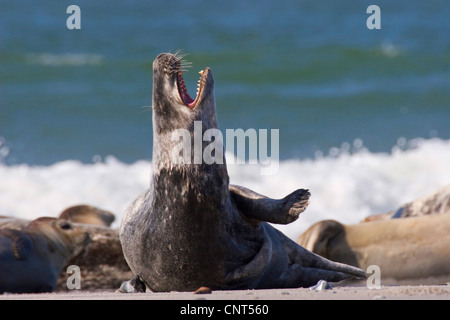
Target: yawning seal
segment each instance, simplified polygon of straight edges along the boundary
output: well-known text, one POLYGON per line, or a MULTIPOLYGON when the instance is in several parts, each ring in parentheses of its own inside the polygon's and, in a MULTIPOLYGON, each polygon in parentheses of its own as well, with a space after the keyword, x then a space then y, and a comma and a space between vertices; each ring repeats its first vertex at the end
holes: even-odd
MULTIPOLYGON (((243 187, 230 185, 225 159, 220 163, 196 163, 193 148, 190 162, 180 163, 173 162, 173 152, 180 143, 171 134, 178 129, 188 130, 194 144, 194 121, 201 121, 203 133, 209 129, 218 128, 216 116, 213 75, 210 68, 202 69, 197 95, 194 99, 189 96, 182 75, 183 64, 180 55, 164 53, 157 56, 153 64, 153 163, 150 187, 131 204, 123 216, 120 229, 120 238, 126 260, 134 274, 140 277, 151 291, 193 291, 204 286, 214 290, 225 289, 280 288, 315 285, 320 279, 334 282, 353 277, 365 277, 365 272, 357 268, 329 261, 303 248, 266 222, 285 224, 294 221, 307 206, 310 195, 309 190, 299 189, 279 200, 271 199, 243 187)), ((208 142, 203 142, 203 150, 208 142)))

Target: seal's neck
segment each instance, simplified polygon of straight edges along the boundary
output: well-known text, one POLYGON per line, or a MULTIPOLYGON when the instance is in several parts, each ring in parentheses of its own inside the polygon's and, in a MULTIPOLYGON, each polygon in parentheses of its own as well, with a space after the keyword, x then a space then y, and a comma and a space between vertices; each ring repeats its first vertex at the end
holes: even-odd
MULTIPOLYGON (((156 171, 152 172, 151 188, 155 205, 166 203, 170 199, 170 210, 182 215, 191 216, 203 216, 207 215, 211 217, 215 216, 217 218, 221 217, 225 209, 229 196, 228 188, 229 184, 229 178, 223 166, 202 164, 200 165, 192 165, 165 167, 161 167, 156 171), (177 208, 177 210, 172 209, 177 208)), ((157 208, 165 215, 169 209, 168 207, 157 208)))
POLYGON ((200 104, 193 109, 184 106, 180 106, 173 101, 167 100, 170 95, 164 95, 157 99, 159 86, 155 86, 153 94, 153 147, 152 170, 152 188, 155 198, 165 199, 169 197, 174 203, 178 202, 183 207, 195 206, 200 203, 209 203, 220 206, 227 201, 228 193, 228 178, 222 134, 218 129, 214 96, 211 88, 209 93, 204 96, 200 104), (210 198, 207 202, 204 198, 210 198))
POLYGON ((152 166, 152 189, 156 199, 171 199, 172 203, 178 203, 181 208, 187 209, 183 211, 195 211, 201 203, 207 203, 213 205, 215 209, 225 206, 228 196, 228 189, 229 179, 226 166, 223 143, 217 139, 212 139, 208 134, 213 129, 217 130, 212 132, 218 134, 217 122, 205 128, 200 121, 194 121, 189 129, 174 130, 168 133, 160 132, 154 132, 154 140, 152 166))
POLYGON ((192 166, 203 165, 211 165, 211 168, 207 168, 206 171, 217 170, 222 171, 221 174, 227 174, 224 149, 223 136, 219 129, 216 117, 214 101, 208 101, 207 107, 199 108, 193 111, 183 109, 186 114, 178 114, 178 119, 172 118, 167 121, 154 111, 153 116, 153 171, 157 172, 161 169, 171 170, 174 168, 184 171, 188 171, 192 170, 192 166))

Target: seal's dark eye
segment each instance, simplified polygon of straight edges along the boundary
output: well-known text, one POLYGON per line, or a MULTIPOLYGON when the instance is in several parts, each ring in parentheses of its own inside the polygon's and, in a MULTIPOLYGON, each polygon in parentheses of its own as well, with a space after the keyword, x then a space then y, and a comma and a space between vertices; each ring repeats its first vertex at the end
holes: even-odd
POLYGON ((68 230, 72 229, 72 225, 69 223, 65 222, 60 224, 60 228, 64 230, 68 230))

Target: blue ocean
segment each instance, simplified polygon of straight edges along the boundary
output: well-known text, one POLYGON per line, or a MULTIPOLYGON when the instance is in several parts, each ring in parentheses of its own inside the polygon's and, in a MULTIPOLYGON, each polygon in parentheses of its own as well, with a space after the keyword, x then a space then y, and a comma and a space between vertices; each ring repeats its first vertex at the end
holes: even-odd
POLYGON ((199 70, 210 67, 214 73, 216 104, 220 129, 279 129, 279 169, 275 174, 264 177, 254 165, 234 165, 229 167, 230 180, 277 199, 298 188, 309 188, 312 194, 310 206, 294 224, 279 227, 294 239, 316 220, 333 219, 346 223, 355 223, 369 215, 386 212, 450 183, 450 2, 445 0, 311 1, 130 1, 86 1, 0 0, 0 214, 28 218, 57 215, 66 207, 83 202, 115 212, 117 227, 125 207, 149 184, 152 162, 152 62, 159 53, 183 50, 192 66, 184 75, 189 93, 194 97, 199 70), (72 4, 80 8, 80 29, 69 29, 67 23, 73 14, 66 9, 72 4), (368 22, 373 14, 366 9, 371 5, 378 5, 380 29, 369 29, 368 22))

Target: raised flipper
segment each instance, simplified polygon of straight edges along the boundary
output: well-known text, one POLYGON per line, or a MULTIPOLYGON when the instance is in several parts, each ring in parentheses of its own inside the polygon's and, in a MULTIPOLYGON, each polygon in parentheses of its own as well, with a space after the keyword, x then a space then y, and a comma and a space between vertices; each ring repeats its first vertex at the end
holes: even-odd
POLYGON ((300 214, 305 210, 309 203, 310 192, 305 189, 299 189, 281 199, 272 199, 257 193, 244 187, 234 185, 230 185, 229 188, 232 202, 233 201, 240 213, 248 218, 279 224, 287 224, 296 220, 300 214))

